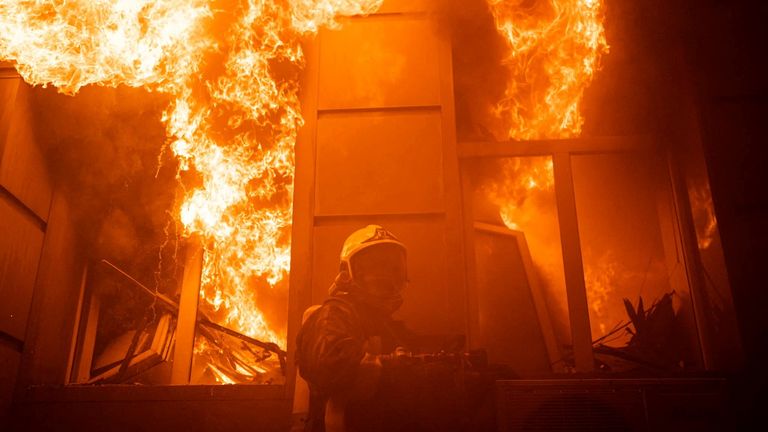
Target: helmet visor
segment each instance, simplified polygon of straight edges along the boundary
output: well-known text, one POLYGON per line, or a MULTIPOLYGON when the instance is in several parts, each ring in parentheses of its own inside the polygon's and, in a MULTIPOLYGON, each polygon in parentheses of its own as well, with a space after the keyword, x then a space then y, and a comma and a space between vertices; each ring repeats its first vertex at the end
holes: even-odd
POLYGON ((386 243, 363 249, 351 257, 350 262, 353 278, 359 281, 366 279, 389 279, 397 283, 405 283, 407 279, 406 257, 405 250, 399 245, 386 243))

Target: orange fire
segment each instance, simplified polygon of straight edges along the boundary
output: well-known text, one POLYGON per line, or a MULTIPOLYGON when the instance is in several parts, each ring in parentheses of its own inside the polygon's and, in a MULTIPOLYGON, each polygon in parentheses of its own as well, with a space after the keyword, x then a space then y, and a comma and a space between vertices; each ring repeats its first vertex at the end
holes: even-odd
POLYGON ((697 239, 699 249, 704 250, 709 248, 715 237, 717 229, 717 221, 714 210, 714 205, 708 183, 704 182, 689 187, 689 193, 697 239))
POLYGON ((293 150, 298 129, 302 124, 298 94, 298 72, 304 60, 299 38, 315 33, 321 26, 336 26, 336 16, 373 13, 383 0, 76 0, 47 2, 0 0, 0 59, 12 61, 25 81, 34 85, 54 85, 60 92, 73 95, 86 85, 139 87, 168 95, 171 101, 163 116, 172 153, 179 159, 179 173, 188 183, 178 216, 187 234, 199 236, 206 248, 201 294, 202 305, 223 324, 250 336, 285 346, 284 329, 269 325, 257 304, 257 287, 285 287, 284 278, 289 270, 294 168, 293 150))
POLYGON ((602 20, 602 5, 600 0, 542 0, 533 2, 516 0, 488 0, 497 28, 507 43, 508 53, 504 62, 509 72, 505 95, 492 111, 501 126, 501 138, 522 139, 566 138, 579 135, 583 122, 580 112, 580 105, 584 91, 590 84, 598 67, 601 55, 608 51, 602 20))
POLYGON ((592 332, 593 336, 599 336, 607 333, 618 322, 612 322, 609 320, 617 318, 612 316, 607 316, 606 306, 608 303, 617 283, 617 275, 621 270, 618 262, 610 250, 597 257, 585 257, 585 262, 593 263, 585 268, 585 278, 590 309, 590 318, 593 328, 592 332))
POLYGON ((554 189, 554 176, 552 158, 516 158, 504 160, 503 169, 506 178, 502 185, 497 185, 492 194, 492 199, 503 204, 500 208, 500 215, 505 224, 511 229, 520 230, 522 226, 530 225, 530 217, 535 216, 526 211, 526 201, 537 193, 552 193, 554 189))
MULTIPOLYGON (((600 0, 538 0, 533 2, 517 0, 487 0, 496 26, 505 40, 508 51, 504 63, 509 73, 504 97, 492 108, 493 129, 498 139, 527 140, 568 138, 580 135, 583 122, 580 106, 585 89, 590 85, 599 66, 601 56, 608 51, 603 24, 603 6, 600 0)), ((550 158, 518 158, 504 161, 503 172, 490 190, 489 198, 499 206, 501 218, 509 228, 524 231, 536 264, 550 274, 546 275, 551 290, 562 291, 562 267, 559 238, 552 231, 557 229, 554 199, 552 162, 550 158)), ((588 291, 600 292, 604 286, 596 276, 599 272, 586 269, 588 291)), ((595 312, 601 310, 600 295, 590 296, 590 307, 595 312)))

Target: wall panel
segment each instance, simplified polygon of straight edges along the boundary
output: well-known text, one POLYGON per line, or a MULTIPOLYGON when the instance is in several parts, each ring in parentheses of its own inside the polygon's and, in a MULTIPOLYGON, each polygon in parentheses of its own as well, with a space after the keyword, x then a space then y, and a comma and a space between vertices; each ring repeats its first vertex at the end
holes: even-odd
POLYGON ((16 380, 21 354, 14 347, 0 339, 0 425, 7 424, 7 420, 4 417, 10 408, 16 380))
POLYGON ((56 385, 64 383, 75 321, 80 284, 84 265, 83 257, 78 247, 73 223, 68 203, 62 194, 55 193, 40 260, 40 267, 33 298, 22 366, 19 379, 23 384, 56 385))
POLYGON ((408 17, 374 17, 344 20, 342 30, 321 30, 320 35, 319 110, 371 107, 385 107, 439 105, 441 101, 438 57, 439 45, 431 20, 408 17))
POLYGON ((410 213, 444 211, 441 127, 440 112, 416 111, 333 115, 322 116, 318 119, 317 132, 317 148, 316 215, 410 213))
POLYGON ((321 31, 318 39, 308 50, 307 80, 309 84, 303 107, 307 122, 297 144, 297 175, 294 226, 299 228, 308 221, 309 229, 294 229, 293 249, 300 252, 292 262, 291 282, 294 301, 301 301, 300 309, 323 302, 339 269, 339 253, 344 239, 354 231, 369 224, 379 224, 390 230, 407 245, 410 285, 404 294, 405 304, 395 315, 417 332, 427 335, 465 334, 466 329, 465 282, 461 238, 460 200, 455 144, 450 43, 436 29, 437 19, 424 11, 435 6, 432 1, 386 1, 380 13, 369 16, 344 19, 339 29, 321 31))
POLYGON ((0 193, 0 253, 0 331, 12 336, 19 340, 24 340, 28 316, 44 237, 44 233, 39 223, 5 195, 0 193))
MULTIPOLYGON (((5 140, 10 124, 12 109, 15 102, 20 80, 15 78, 4 78, 0 75, 0 155, 2 154, 5 144, 5 140)), ((0 74, 2 73, 2 64, 0 64, 0 74)))
POLYGON ((47 220, 50 205, 52 190, 42 153, 35 142, 34 129, 34 121, 29 99, 31 87, 25 84, 21 84, 18 89, 18 94, 13 109, 10 113, 10 123, 3 148, 2 158, 0 162, 0 185, 9 191, 35 213, 41 220, 47 220))

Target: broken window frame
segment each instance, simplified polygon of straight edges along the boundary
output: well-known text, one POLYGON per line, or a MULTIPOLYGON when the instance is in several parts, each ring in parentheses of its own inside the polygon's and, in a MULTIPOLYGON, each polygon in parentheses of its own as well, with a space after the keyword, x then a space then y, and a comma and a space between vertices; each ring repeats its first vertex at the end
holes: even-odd
POLYGON ((275 355, 279 358, 281 372, 285 376, 287 367, 286 352, 273 343, 263 342, 215 323, 198 313, 198 307, 204 252, 202 245, 193 240, 187 246, 184 270, 179 289, 180 298, 178 303, 164 295, 151 290, 107 260, 89 263, 84 271, 81 283, 75 335, 70 355, 65 383, 70 384, 101 384, 120 383, 122 378, 130 378, 164 361, 171 361, 170 385, 184 385, 191 384, 195 336, 201 326, 235 337, 275 355), (137 344, 138 336, 148 322, 143 320, 124 358, 119 364, 102 373, 93 374, 92 365, 100 314, 100 300, 89 282, 88 269, 94 266, 102 266, 107 268, 126 286, 136 290, 154 299, 153 305, 158 304, 163 313, 162 318, 168 317, 171 321, 166 326, 166 332, 161 334, 159 343, 153 338, 150 350, 139 352, 137 344), (160 349, 154 348, 160 343, 160 349))
POLYGON ((556 202, 564 269, 569 321, 573 347, 575 371, 582 373, 594 372, 594 357, 583 262, 573 181, 572 156, 617 153, 645 152, 664 156, 674 202, 674 210, 686 274, 693 304, 698 341, 704 369, 711 370, 711 349, 705 307, 702 297, 702 279, 696 237, 684 182, 668 154, 663 152, 656 144, 656 138, 651 135, 633 135, 635 136, 591 137, 568 139, 492 142, 480 141, 466 141, 457 143, 465 207, 464 216, 464 235, 468 272, 468 305, 470 317, 477 314, 476 283, 474 276, 474 241, 472 236, 474 225, 470 199, 472 191, 471 179, 462 162, 482 158, 502 158, 550 156, 553 162, 556 202))

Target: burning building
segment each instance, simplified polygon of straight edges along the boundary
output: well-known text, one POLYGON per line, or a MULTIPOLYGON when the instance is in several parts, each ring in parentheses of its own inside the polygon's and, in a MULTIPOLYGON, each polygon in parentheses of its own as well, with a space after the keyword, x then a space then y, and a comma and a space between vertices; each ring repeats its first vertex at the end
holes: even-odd
MULTIPOLYGON (((707 427, 723 428, 754 401, 748 378, 758 364, 762 324, 752 327, 766 295, 754 292, 758 240, 764 240, 759 161, 753 135, 764 101, 745 60, 703 30, 725 6, 704 6, 692 16, 672 5, 595 0, 279 0, 36 2, 0 0, 0 263, 0 333, 3 422, 16 429, 147 430, 287 430, 305 411, 306 385, 295 370, 295 340, 305 310, 324 301, 338 269, 338 253, 347 234, 370 223, 386 226, 408 246, 409 286, 398 316, 438 350, 451 340, 458 350, 484 349, 490 363, 509 372, 495 381, 493 426, 500 430, 606 427, 611 430, 707 427), (732 72, 700 52, 702 39, 731 61, 732 72), (732 141, 744 148, 722 154, 732 141)), ((727 29, 753 22, 735 6, 727 29)), ((760 40, 739 27, 732 40, 760 40)))

